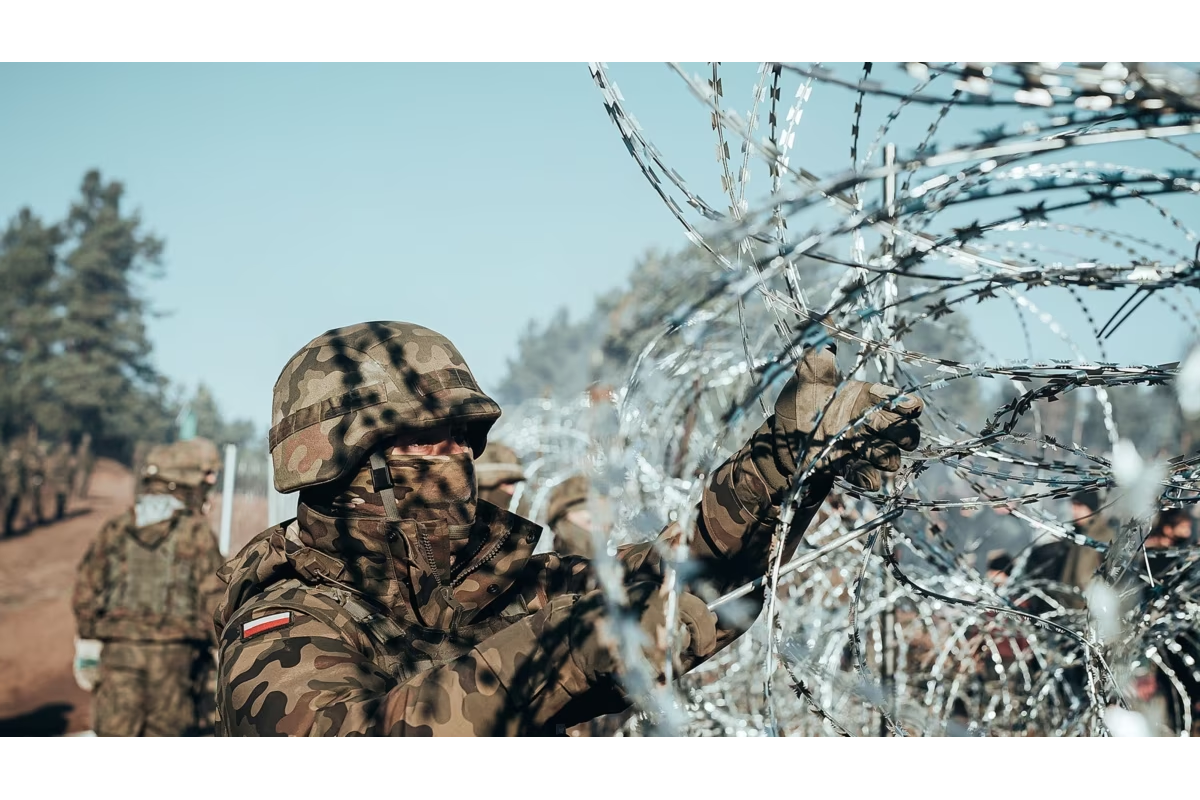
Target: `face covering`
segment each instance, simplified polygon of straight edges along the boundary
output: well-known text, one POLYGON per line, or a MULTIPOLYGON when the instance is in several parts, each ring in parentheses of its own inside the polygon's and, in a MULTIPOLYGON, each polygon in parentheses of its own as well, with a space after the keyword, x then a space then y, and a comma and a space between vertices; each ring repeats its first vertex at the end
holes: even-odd
POLYGON ((473 459, 469 453, 444 456, 395 455, 376 452, 352 480, 350 484, 330 501, 328 508, 333 516, 385 517, 399 521, 416 521, 417 526, 403 526, 404 536, 416 538, 409 542, 435 570, 441 579, 446 577, 470 543, 470 534, 475 521, 478 492, 473 459))
MULTIPOLYGON (((404 520, 441 521, 453 528, 465 526, 469 528, 475 521, 478 491, 472 456, 466 453, 446 456, 391 455, 371 457, 372 482, 377 492, 385 488, 376 471, 380 469, 376 462, 382 460, 386 467, 387 478, 392 484, 398 518, 404 520)), ((384 501, 386 513, 386 495, 384 501)))
POLYGON ((373 455, 347 486, 327 504, 334 516, 389 516, 386 494, 382 490, 390 483, 395 503, 394 517, 401 520, 442 521, 453 527, 470 526, 474 521, 478 494, 472 457, 468 454, 446 456, 386 455, 377 453, 373 455))
POLYGON ((171 494, 143 494, 137 498, 134 508, 134 525, 139 528, 151 526, 171 518, 178 511, 185 508, 185 504, 171 494))

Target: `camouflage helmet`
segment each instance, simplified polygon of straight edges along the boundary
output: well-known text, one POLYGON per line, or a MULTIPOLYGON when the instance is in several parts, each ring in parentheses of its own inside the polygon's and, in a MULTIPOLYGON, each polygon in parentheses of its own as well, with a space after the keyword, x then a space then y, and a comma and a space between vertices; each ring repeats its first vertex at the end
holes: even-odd
POLYGON ((481 391, 463 357, 446 337, 420 326, 403 322, 376 321, 330 330, 308 343, 286 363, 274 387, 269 442, 276 490, 283 493, 329 484, 355 472, 374 448, 397 433, 455 424, 465 426, 475 458, 484 452, 488 431, 501 414, 498 404, 481 391))
POLYGON ((183 487, 196 487, 204 485, 207 473, 219 471, 221 464, 218 449, 212 441, 199 437, 167 445, 157 445, 151 448, 145 458, 140 473, 142 480, 157 480, 183 487))
POLYGON ((547 517, 548 524, 553 526, 575 506, 588 501, 590 484, 586 477, 579 474, 574 474, 554 487, 548 500, 547 517))
POLYGON ((490 489, 505 483, 514 483, 527 480, 520 461, 514 450, 506 445, 497 441, 490 444, 482 457, 477 460, 475 468, 479 489, 490 489))

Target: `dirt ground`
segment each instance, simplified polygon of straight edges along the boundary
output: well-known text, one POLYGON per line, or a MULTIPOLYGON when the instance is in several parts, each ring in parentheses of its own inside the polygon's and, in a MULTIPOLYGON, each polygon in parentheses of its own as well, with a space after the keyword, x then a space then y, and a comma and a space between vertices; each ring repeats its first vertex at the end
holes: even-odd
MULTIPOLYGON (((133 480, 128 470, 114 461, 98 460, 87 500, 74 500, 62 522, 27 529, 0 541, 0 736, 53 736, 84 732, 90 728, 90 696, 75 684, 71 667, 74 651, 74 620, 70 605, 76 568, 94 535, 106 520, 132 501, 133 480)), ((233 553, 267 525, 266 498, 238 496, 234 509, 232 532, 233 553)), ((214 496, 210 516, 214 530, 219 526, 221 495, 214 496)))

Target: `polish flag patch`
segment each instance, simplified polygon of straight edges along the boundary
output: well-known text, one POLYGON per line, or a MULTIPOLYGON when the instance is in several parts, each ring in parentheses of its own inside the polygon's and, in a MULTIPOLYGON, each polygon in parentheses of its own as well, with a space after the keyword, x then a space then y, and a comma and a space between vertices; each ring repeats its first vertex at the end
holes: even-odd
POLYGON ((244 623, 243 627, 242 638, 247 639, 259 634, 291 624, 292 620, 292 612, 287 611, 274 614, 244 623))

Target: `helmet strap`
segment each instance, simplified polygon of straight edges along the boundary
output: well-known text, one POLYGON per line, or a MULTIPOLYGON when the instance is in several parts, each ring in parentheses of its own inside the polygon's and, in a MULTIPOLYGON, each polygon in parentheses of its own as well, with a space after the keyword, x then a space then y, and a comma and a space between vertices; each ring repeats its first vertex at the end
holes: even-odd
POLYGON ((369 460, 373 485, 375 490, 380 496, 383 503, 386 516, 389 521, 399 521, 400 517, 394 491, 394 487, 391 477, 390 470, 382 454, 377 450, 370 455, 369 460))

